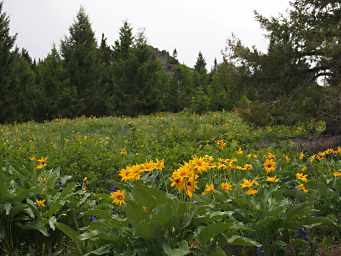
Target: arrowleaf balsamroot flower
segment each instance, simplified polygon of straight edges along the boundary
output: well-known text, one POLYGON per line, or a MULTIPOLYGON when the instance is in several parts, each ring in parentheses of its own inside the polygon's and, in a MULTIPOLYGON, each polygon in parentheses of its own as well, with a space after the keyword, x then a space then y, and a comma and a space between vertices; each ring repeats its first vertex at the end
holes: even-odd
POLYGON ((38 158, 34 156, 29 159, 36 162, 36 169, 40 170, 47 166, 48 157, 44 157, 38 158))
POLYGON ((112 192, 110 193, 112 201, 112 203, 116 205, 121 206, 124 204, 125 204, 125 195, 123 191, 119 190, 118 190, 114 192, 112 192))
POLYGON ((243 183, 242 181, 241 186, 243 188, 248 188, 249 190, 252 186, 256 185, 260 185, 259 184, 256 180, 250 179, 243 179, 243 183))
POLYGON ((302 173, 296 173, 296 179, 302 181, 302 182, 307 183, 308 181, 307 177, 309 176, 302 173))
POLYGON ((214 185, 213 183, 209 184, 206 184, 204 192, 203 191, 202 195, 206 195, 213 192, 215 190, 214 185))
POLYGON ((253 167, 251 164, 245 164, 242 169, 246 171, 252 171, 253 167))
POLYGON ((300 161, 304 160, 305 154, 304 156, 304 152, 300 152, 299 155, 299 160, 302 160, 300 161))
POLYGON ((215 142, 218 146, 219 150, 223 150, 226 146, 226 144, 224 140, 222 139, 218 139, 220 140, 216 140, 215 142))
POLYGON ((120 154, 123 156, 127 156, 128 154, 128 152, 126 148, 122 148, 120 151, 120 154))
POLYGON ((307 193, 309 191, 306 185, 307 184, 301 184, 295 187, 298 188, 296 189, 303 191, 305 193, 307 193))
POLYGON ((234 186, 230 183, 224 182, 225 183, 221 183, 221 185, 220 185, 222 190, 225 191, 231 191, 233 187, 234 186))
POLYGON ((240 146, 236 152, 238 155, 243 155, 244 153, 243 149, 242 149, 240 146))
POLYGON ((46 206, 46 200, 44 199, 37 199, 35 200, 35 204, 38 208, 42 208, 46 206))
POLYGON ((264 169, 267 174, 268 174, 275 171, 276 169, 276 163, 274 159, 269 159, 269 158, 265 160, 263 164, 264 169))
POLYGON ((253 196, 257 194, 258 192, 258 190, 256 189, 251 188, 249 189, 245 192, 246 195, 253 196))
POLYGON ((334 177, 341 177, 341 171, 335 171, 333 174, 334 177))
POLYGON ((278 180, 277 176, 272 176, 274 177, 267 177, 266 181, 270 183, 278 183, 279 179, 278 180))

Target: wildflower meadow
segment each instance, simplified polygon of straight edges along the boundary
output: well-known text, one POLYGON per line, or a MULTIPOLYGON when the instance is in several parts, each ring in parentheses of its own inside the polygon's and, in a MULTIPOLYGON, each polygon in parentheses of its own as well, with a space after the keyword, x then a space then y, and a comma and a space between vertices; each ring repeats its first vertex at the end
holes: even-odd
POLYGON ((297 150, 291 139, 320 133, 319 125, 303 124, 294 127, 274 126, 258 129, 245 124, 235 113, 221 113, 198 115, 185 113, 173 114, 160 114, 135 118, 99 118, 57 119, 51 122, 4 125, 0 126, 0 255, 153 255, 157 256, 216 255, 340 255, 341 221, 341 147, 326 148, 318 152, 306 152, 297 150))

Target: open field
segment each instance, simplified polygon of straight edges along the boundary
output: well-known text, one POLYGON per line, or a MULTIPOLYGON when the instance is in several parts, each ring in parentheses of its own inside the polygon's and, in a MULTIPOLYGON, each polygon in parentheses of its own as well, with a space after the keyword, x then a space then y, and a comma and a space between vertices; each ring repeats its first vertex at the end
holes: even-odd
POLYGON ((6 255, 28 255, 20 252, 29 252, 34 255, 138 255, 340 255, 341 221, 341 148, 328 149, 310 154, 293 150, 290 139, 320 132, 308 125, 291 127, 281 126, 258 129, 249 126, 233 113, 209 113, 204 115, 180 114, 162 114, 132 118, 81 118, 73 120, 62 119, 40 124, 32 123, 0 126, 0 252, 6 255))

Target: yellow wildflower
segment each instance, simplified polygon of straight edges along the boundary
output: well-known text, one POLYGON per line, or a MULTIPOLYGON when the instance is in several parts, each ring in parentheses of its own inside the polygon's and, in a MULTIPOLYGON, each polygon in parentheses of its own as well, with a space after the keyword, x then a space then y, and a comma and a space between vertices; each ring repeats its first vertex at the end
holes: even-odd
POLYGON ((223 139, 219 139, 218 141, 217 139, 215 143, 218 145, 219 150, 223 150, 226 146, 226 144, 224 140, 223 139))
POLYGON ((256 185, 259 183, 252 179, 243 179, 243 183, 242 181, 241 186, 243 188, 250 188, 254 185, 256 185))
POLYGON ((308 179, 306 178, 309 176, 302 173, 296 173, 296 179, 299 180, 303 181, 303 182, 307 183, 308 179))
POLYGON ((286 162, 289 162, 290 160, 289 156, 285 154, 283 157, 286 162))
POLYGON ((326 156, 325 152, 319 152, 315 157, 316 160, 321 161, 325 159, 326 157, 326 156))
POLYGON ((180 191, 183 191, 185 187, 184 178, 182 177, 177 176, 173 176, 170 178, 171 182, 171 187, 174 187, 180 191))
POLYGON ((191 197, 192 199, 192 196, 196 189, 196 176, 193 176, 189 178, 186 183, 186 193, 190 199, 191 197))
POLYGON ((305 154, 304 156, 304 152, 301 151, 299 154, 299 160, 302 160, 300 161, 304 160, 305 154))
POLYGON ((33 161, 36 161, 36 168, 39 169, 39 170, 44 168, 45 166, 46 168, 48 157, 40 157, 42 158, 31 157, 32 162, 33 161))
POLYGON ((236 153, 240 155, 243 155, 244 153, 243 149, 240 147, 239 147, 236 153))
POLYGON ((111 194, 112 203, 116 205, 121 206, 124 204, 125 204, 125 195, 123 191, 118 190, 114 192, 111 192, 110 196, 111 194))
POLYGON ((273 160, 277 159, 276 158, 276 157, 272 152, 268 152, 267 155, 266 159, 273 160))
POLYGON ((42 208, 46 206, 46 200, 44 199, 37 199, 36 201, 35 199, 35 204, 38 208, 42 208))
POLYGON ((234 186, 230 183, 225 182, 221 183, 221 185, 220 185, 222 190, 225 191, 231 191, 233 187, 234 186))
POLYGON ((278 183, 279 179, 278 180, 277 176, 272 176, 274 177, 267 177, 266 181, 272 183, 278 183))
POLYGON ((244 193, 250 196, 253 196, 257 194, 258 192, 258 190, 257 189, 253 189, 251 188, 249 189, 244 193))
POLYGON ((305 193, 307 193, 309 191, 307 187, 306 188, 306 184, 301 184, 297 186, 296 187, 296 188, 304 192, 305 193))
POLYGON ((127 156, 128 154, 128 152, 126 148, 122 148, 120 151, 120 154, 123 156, 127 156))
POLYGON ((127 169, 123 169, 121 170, 120 170, 118 175, 121 177, 121 181, 126 182, 130 180, 131 174, 130 176, 130 171, 127 169))
POLYGON ((82 188, 83 192, 87 192, 88 190, 88 178, 86 177, 84 177, 83 180, 82 188))
POLYGON ((253 168, 254 167, 250 164, 245 164, 243 168, 243 170, 247 171, 251 171, 253 168))
POLYGON ((264 169, 266 173, 274 172, 276 169, 276 162, 272 159, 266 159, 263 164, 264 169))
POLYGON ((200 174, 201 173, 208 171, 209 167, 210 169, 210 165, 209 163, 205 158, 201 157, 194 157, 190 162, 195 170, 200 174))
POLYGON ((204 192, 203 191, 202 195, 206 195, 213 192, 215 190, 214 185, 213 183, 209 184, 206 184, 204 192))
POLYGON ((334 177, 341 177, 341 171, 335 171, 333 174, 334 177))
POLYGON ((163 160, 157 160, 155 164, 154 163, 154 168, 157 170, 162 171, 165 167, 165 161, 163 160))
POLYGON ((148 172, 153 171, 155 166, 155 165, 153 161, 149 161, 141 165, 141 169, 143 169, 148 172))

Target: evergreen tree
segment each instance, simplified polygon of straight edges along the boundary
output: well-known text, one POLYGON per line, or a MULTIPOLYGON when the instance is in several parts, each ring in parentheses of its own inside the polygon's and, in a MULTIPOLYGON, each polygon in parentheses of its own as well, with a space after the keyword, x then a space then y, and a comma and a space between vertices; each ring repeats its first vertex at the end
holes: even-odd
POLYGON ((201 74, 207 74, 206 63, 206 62, 201 52, 199 52, 196 62, 195 66, 194 67, 195 71, 201 74))
POLYGON ((116 96, 113 92, 114 82, 114 78, 112 72, 112 67, 114 60, 113 55, 113 51, 109 45, 107 44, 107 40, 102 33, 101 43, 99 48, 100 68, 100 83, 103 89, 103 98, 105 106, 105 113, 102 114, 111 115, 117 113, 117 108, 116 104, 117 100, 116 96))
POLYGON ((188 108, 191 102, 192 96, 194 92, 194 80, 193 71, 185 65, 179 64, 174 66, 173 72, 168 80, 169 80, 167 89, 166 90, 166 107, 167 111, 178 112, 188 108))
POLYGON ((162 108, 161 100, 163 91, 162 87, 165 82, 166 76, 159 61, 157 60, 152 47, 148 46, 145 38, 142 32, 136 39, 132 35, 132 29, 126 21, 120 31, 120 38, 115 43, 114 48, 113 79, 112 95, 117 99, 117 108, 121 114, 129 115, 146 114, 158 111, 162 108))
POLYGON ((0 110, 0 122, 6 121, 9 115, 13 113, 12 106, 16 104, 15 97, 15 93, 12 80, 15 73, 14 68, 14 64, 16 60, 17 51, 14 47, 16 35, 12 36, 9 33, 10 30, 9 25, 10 19, 3 10, 3 4, 4 3, 0 2, 0 110))
POLYGON ((218 68, 218 65, 216 57, 214 60, 213 70, 212 68, 212 73, 216 72, 218 68))
POLYGON ((95 36, 88 17, 83 8, 81 8, 74 23, 69 29, 70 35, 63 40, 61 46, 61 51, 64 62, 65 71, 69 81, 70 91, 75 91, 75 99, 72 103, 72 112, 76 115, 102 115, 105 111, 104 89, 101 85, 100 80, 100 61, 95 36))
POLYGON ((176 48, 173 50, 172 57, 177 60, 178 56, 177 50, 176 48))
POLYGON ((235 66, 225 60, 224 62, 212 70, 212 80, 208 92, 210 100, 210 109, 214 111, 227 110, 231 110, 237 103, 242 95, 242 88, 240 82, 240 78, 239 73, 235 66))
POLYGON ((174 49, 172 55, 169 59, 169 64, 173 65, 178 64, 179 64, 178 59, 178 54, 176 49, 174 49))
POLYGON ((206 62, 201 52, 199 52, 194 69, 194 81, 196 88, 200 88, 202 90, 201 94, 206 92, 207 91, 208 83, 208 78, 206 66, 206 62))
POLYGON ((58 51, 54 45, 51 51, 46 58, 37 65, 37 81, 39 84, 39 89, 38 97, 40 98, 38 106, 40 112, 36 114, 38 120, 42 120, 51 119, 59 117, 72 117, 73 113, 71 110, 71 104, 75 95, 75 91, 72 91, 72 87, 68 86, 63 64, 63 61, 58 51))
POLYGON ((32 62, 29 61, 31 58, 26 51, 22 51, 21 53, 16 55, 15 64, 14 62, 15 75, 12 80, 12 87, 15 101, 10 104, 14 109, 12 113, 9 113, 8 120, 11 121, 27 121, 36 119, 36 114, 39 110, 37 106, 40 98, 38 96, 39 89, 36 83, 36 76, 33 67, 32 62))
POLYGON ((99 49, 100 60, 102 64, 109 65, 112 63, 113 59, 113 53, 110 47, 107 43, 107 38, 102 33, 101 43, 99 49))
POLYGON ((123 25, 120 29, 119 36, 119 40, 115 41, 113 48, 114 50, 114 57, 117 58, 127 58, 129 55, 129 53, 134 41, 134 38, 132 32, 132 28, 128 22, 126 20, 123 25))

